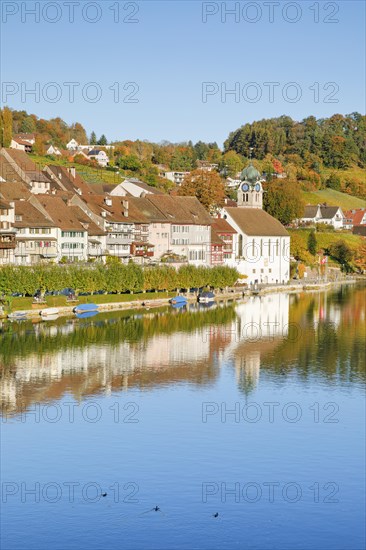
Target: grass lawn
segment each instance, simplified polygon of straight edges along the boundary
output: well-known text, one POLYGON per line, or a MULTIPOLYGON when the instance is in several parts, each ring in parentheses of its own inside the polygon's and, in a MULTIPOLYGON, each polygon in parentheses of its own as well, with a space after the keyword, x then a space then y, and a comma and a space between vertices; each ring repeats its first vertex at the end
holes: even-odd
MULTIPOLYGON (((318 245, 318 248, 328 248, 331 244, 340 240, 344 240, 352 249, 356 250, 365 241, 362 237, 348 232, 338 231, 333 232, 316 232, 316 237, 318 245)), ((295 233, 301 238, 304 249, 308 249, 307 248, 308 237, 311 230, 309 229, 289 229, 290 234, 295 233)))
POLYGON ((124 302, 129 302, 141 300, 148 301, 173 297, 177 293, 171 292, 151 292, 147 293, 127 294, 112 294, 85 296, 80 296, 77 302, 67 302, 66 296, 46 296, 46 304, 37 304, 37 308, 32 308, 33 301, 33 297, 15 297, 11 298, 11 310, 15 311, 37 309, 42 309, 48 307, 56 307, 75 306, 84 303, 91 303, 102 304, 124 302))
POLYGON ((111 184, 118 185, 123 179, 125 177, 122 170, 119 174, 102 168, 95 168, 86 166, 76 163, 70 163, 66 158, 56 158, 52 159, 46 156, 41 156, 34 154, 29 154, 29 157, 37 164, 40 169, 49 164, 68 167, 73 166, 75 167, 78 174, 88 183, 93 184, 93 183, 100 184, 111 184))
POLYGON ((305 203, 310 204, 317 204, 326 202, 328 205, 335 206, 340 206, 343 211, 355 208, 366 208, 366 201, 357 197, 331 189, 324 189, 319 191, 309 192, 302 192, 305 203))

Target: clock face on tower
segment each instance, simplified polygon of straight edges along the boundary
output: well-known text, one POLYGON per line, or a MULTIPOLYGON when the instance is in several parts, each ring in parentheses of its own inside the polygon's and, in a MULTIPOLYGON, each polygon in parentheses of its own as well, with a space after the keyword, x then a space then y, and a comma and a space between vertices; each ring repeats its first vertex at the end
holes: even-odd
POLYGON ((256 193, 257 192, 259 192, 261 188, 260 184, 258 182, 255 186, 256 193))
POLYGON ((249 189, 249 185, 247 183, 243 183, 245 184, 242 184, 242 190, 243 192, 247 192, 249 189))

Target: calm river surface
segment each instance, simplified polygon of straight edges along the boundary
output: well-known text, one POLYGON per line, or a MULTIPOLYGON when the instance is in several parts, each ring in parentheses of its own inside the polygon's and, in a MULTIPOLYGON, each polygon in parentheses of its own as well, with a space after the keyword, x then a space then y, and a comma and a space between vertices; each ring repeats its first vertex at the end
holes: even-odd
POLYGON ((0 325, 1 459, 2 500, 1 548, 5 550, 134 549, 305 549, 360 550, 365 547, 365 287, 347 286, 327 293, 281 294, 250 298, 246 301, 205 308, 194 305, 183 311, 166 308, 144 312, 114 312, 85 319, 61 318, 53 322, 4 323, 0 325))

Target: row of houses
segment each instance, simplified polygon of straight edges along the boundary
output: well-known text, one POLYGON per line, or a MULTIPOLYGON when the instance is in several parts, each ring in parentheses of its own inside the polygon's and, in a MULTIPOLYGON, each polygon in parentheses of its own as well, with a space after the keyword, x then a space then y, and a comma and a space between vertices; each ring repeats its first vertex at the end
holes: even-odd
POLYGON ((355 209, 343 212, 341 208, 337 206, 330 206, 326 204, 320 204, 316 205, 306 205, 303 216, 297 222, 304 225, 314 225, 319 223, 323 223, 331 226, 336 230, 353 230, 355 233, 359 232, 359 228, 366 225, 366 208, 355 209))
POLYGON ((136 179, 128 179, 116 186, 87 184, 73 168, 50 165, 39 171, 26 152, 8 148, 0 151, 0 264, 31 264, 43 262, 106 260, 108 256, 118 257, 124 262, 153 263, 170 260, 174 265, 184 263, 200 266, 227 265, 235 267, 247 278, 247 282, 286 282, 289 277, 289 235, 281 224, 262 210, 263 190, 259 174, 252 165, 242 172, 237 204, 232 202, 225 205, 218 218, 213 219, 195 197, 183 197, 167 195, 136 179))
MULTIPOLYGON (((83 157, 87 160, 93 160, 97 162, 99 166, 106 167, 110 160, 106 151, 106 149, 113 149, 115 146, 107 146, 100 148, 94 145, 79 145, 73 138, 67 145, 65 151, 51 144, 47 145, 45 149, 45 155, 52 155, 58 157, 65 156, 68 158, 73 158, 79 155, 83 157)), ((11 141, 10 148, 28 153, 32 152, 35 141, 35 134, 15 134, 11 141)))

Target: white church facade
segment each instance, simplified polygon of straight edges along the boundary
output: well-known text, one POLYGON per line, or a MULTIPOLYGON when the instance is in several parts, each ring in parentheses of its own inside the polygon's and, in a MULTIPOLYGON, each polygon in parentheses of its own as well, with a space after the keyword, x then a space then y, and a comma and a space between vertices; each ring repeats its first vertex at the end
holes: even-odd
POLYGON ((241 180, 238 190, 238 198, 237 207, 224 207, 222 211, 223 216, 236 231, 234 246, 234 257, 225 263, 237 268, 239 272, 247 277, 245 282, 249 284, 262 283, 268 284, 275 283, 283 284, 289 281, 290 273, 290 235, 279 221, 271 216, 262 209, 263 203, 263 188, 260 174, 251 163, 241 174, 241 180))

